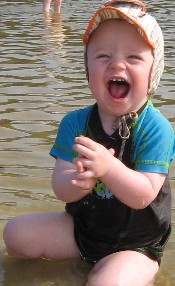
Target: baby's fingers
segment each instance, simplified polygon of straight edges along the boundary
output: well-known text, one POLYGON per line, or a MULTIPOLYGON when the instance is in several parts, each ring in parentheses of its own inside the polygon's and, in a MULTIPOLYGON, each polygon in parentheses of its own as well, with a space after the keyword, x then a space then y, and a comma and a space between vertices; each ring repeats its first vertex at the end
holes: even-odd
POLYGON ((110 154, 114 156, 115 152, 116 151, 112 148, 109 149, 110 154))
POLYGON ((80 136, 75 138, 75 143, 78 144, 79 144, 85 147, 90 150, 95 151, 96 147, 96 146, 98 143, 87 137, 83 136, 80 136))
POLYGON ((77 170, 77 173, 81 173, 85 171, 85 167, 84 169, 82 162, 78 159, 80 158, 77 158, 73 160, 73 162, 76 166, 77 170))
POLYGON ((92 171, 88 170, 85 171, 77 174, 77 179, 80 180, 85 180, 90 178, 94 178, 94 175, 92 171))
POLYGON ((73 179, 75 180, 71 180, 72 185, 77 187, 85 191, 91 191, 92 189, 92 185, 89 180, 73 179))

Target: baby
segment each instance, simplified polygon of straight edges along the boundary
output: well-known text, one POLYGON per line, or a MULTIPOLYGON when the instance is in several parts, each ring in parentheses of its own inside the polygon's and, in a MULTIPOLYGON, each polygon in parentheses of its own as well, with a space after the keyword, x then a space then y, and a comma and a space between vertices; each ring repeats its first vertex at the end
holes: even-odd
POLYGON ((108 2, 94 14, 83 37, 85 48, 85 63, 88 82, 92 95, 96 102, 93 106, 71 112, 65 116, 60 124, 57 137, 50 153, 56 160, 52 181, 53 190, 56 196, 66 204, 65 212, 57 213, 31 214, 14 218, 8 222, 4 230, 4 240, 11 255, 23 258, 30 258, 65 259, 78 257, 92 264, 93 268, 87 280, 86 286, 148 286, 152 285, 159 268, 164 249, 171 232, 171 193, 168 177, 169 168, 175 154, 175 138, 172 126, 153 105, 151 98, 156 92, 164 66, 164 44, 161 30, 155 19, 146 12, 145 6, 141 1, 121 0, 108 2))

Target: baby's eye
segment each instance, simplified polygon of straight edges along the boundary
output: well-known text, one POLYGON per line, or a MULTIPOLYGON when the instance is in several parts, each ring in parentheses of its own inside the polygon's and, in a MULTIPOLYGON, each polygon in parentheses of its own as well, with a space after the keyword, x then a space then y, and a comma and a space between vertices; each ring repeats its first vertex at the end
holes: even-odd
POLYGON ((128 59, 129 58, 130 59, 141 60, 141 57, 138 55, 129 55, 128 59))
POLYGON ((101 59, 99 58, 105 59, 111 57, 109 55, 105 54, 99 54, 101 55, 97 55, 97 58, 101 59))

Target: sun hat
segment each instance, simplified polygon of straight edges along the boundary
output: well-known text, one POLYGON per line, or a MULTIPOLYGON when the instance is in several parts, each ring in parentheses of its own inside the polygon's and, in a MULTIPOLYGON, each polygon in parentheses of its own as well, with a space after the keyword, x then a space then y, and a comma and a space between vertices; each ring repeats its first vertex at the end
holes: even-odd
POLYGON ((128 0, 113 0, 105 2, 104 6, 97 10, 93 17, 92 17, 86 30, 83 37, 83 42, 85 46, 85 50, 87 48, 90 37, 95 29, 99 26, 101 22, 112 19, 122 19, 135 26, 135 27, 148 44, 150 45, 153 50, 154 59, 151 73, 150 84, 148 92, 148 97, 150 97, 154 94, 158 87, 160 79, 164 69, 164 41, 162 32, 160 27, 155 18, 146 12, 146 7, 144 3, 140 1, 128 0))

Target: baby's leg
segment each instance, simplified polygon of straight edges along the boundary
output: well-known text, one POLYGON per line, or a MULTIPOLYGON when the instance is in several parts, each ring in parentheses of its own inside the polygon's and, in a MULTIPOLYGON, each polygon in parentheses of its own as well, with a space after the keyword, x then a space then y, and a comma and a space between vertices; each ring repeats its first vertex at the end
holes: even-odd
POLYGON ((43 12, 48 13, 49 13, 51 2, 53 0, 43 0, 43 12))
POLYGON ((65 212, 61 213, 46 213, 32 214, 15 217, 8 222, 4 229, 4 240, 8 251, 10 255, 21 258, 31 258, 31 259, 44 257, 48 259, 63 259, 70 258, 79 257, 79 252, 78 248, 74 239, 74 231, 73 220, 71 216, 65 212))
POLYGON ((138 252, 132 251, 122 251, 108 256, 99 261, 94 267, 92 271, 89 276, 88 282, 87 282, 86 286, 132 286, 152 286, 153 284, 154 278, 159 268, 158 263, 150 259, 146 256, 138 252))

